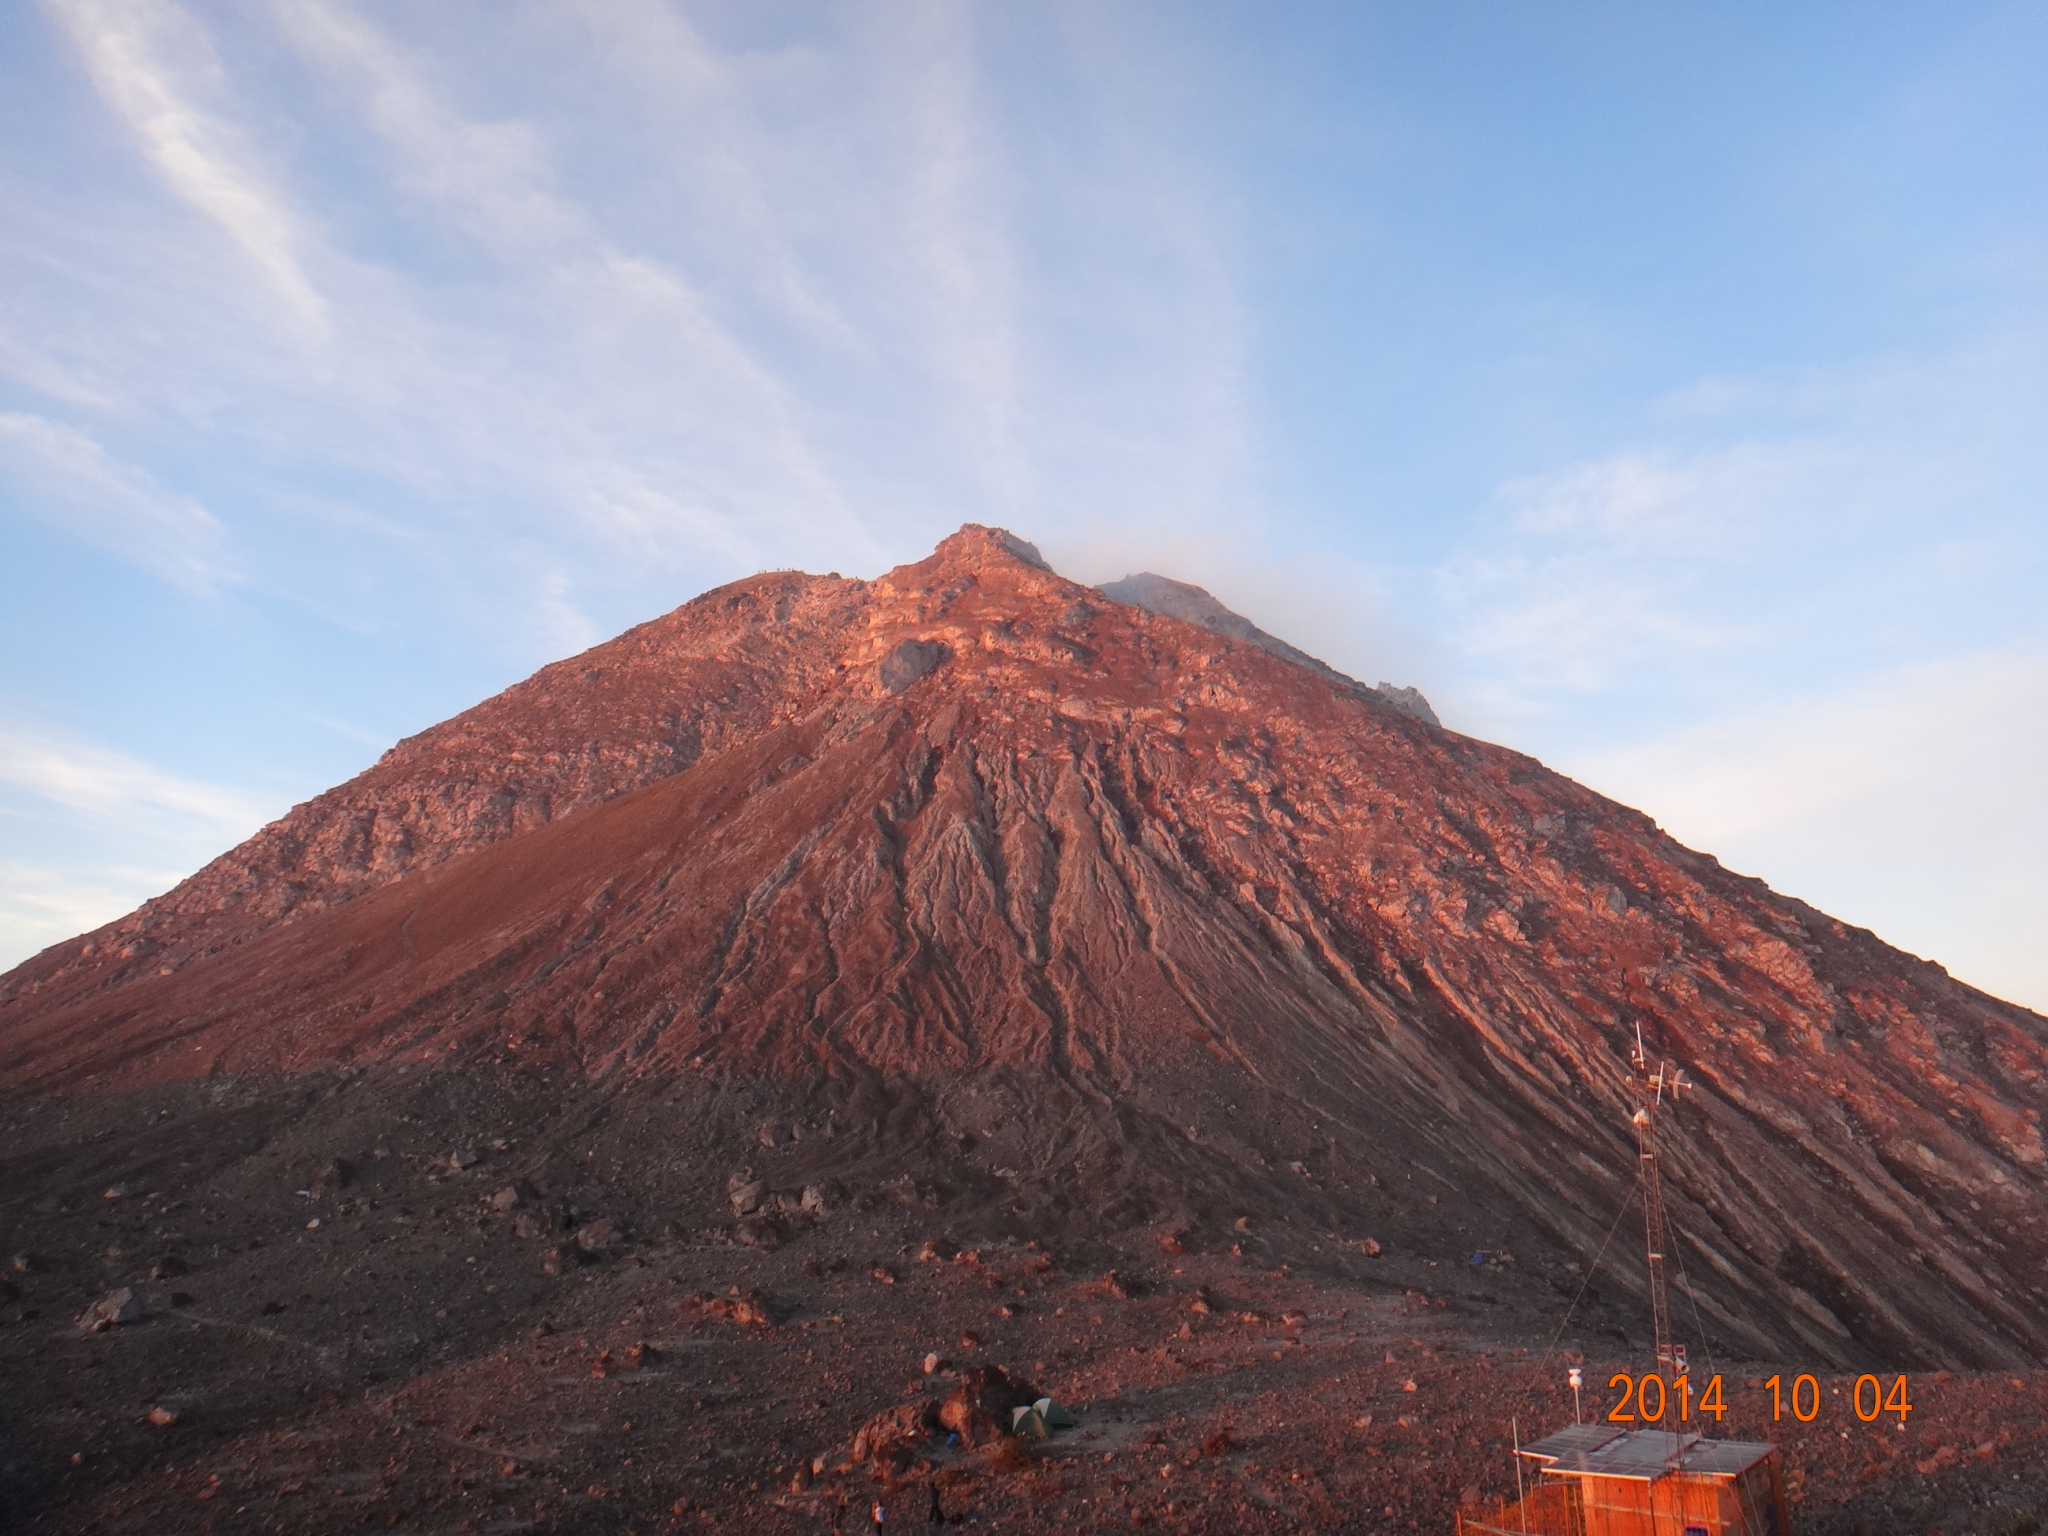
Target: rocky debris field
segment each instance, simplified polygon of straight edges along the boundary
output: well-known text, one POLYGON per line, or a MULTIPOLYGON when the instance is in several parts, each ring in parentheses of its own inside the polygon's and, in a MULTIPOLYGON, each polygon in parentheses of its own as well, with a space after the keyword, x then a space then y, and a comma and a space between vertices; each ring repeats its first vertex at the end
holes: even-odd
MULTIPOLYGON (((1581 1277, 1475 1236, 1451 1202, 1423 1207, 1436 1221, 1347 1234, 1235 1204, 1104 1227, 946 1193, 922 1163, 851 1131, 823 1142, 794 1112, 726 1136, 717 1105, 527 1084, 420 1078, 294 1085, 212 1082, 109 1098, 11 1100, 1 1122, 0 1489, 6 1530, 126 1532, 414 1530, 483 1532, 832 1531, 930 1521, 997 1529, 1451 1531, 1457 1509, 1513 1493, 1512 1443, 1571 1421, 1565 1364, 1584 1363, 1588 1415, 1611 1408, 1610 1373, 1639 1367, 1641 1327, 1621 1294, 1584 1301, 1551 1351, 1581 1277), (1020 1439, 1004 1421, 1044 1397, 1057 1406, 1020 1439)), ((1856 1416, 1854 1375, 1817 1370, 1814 1420, 1770 1423, 1770 1375, 1788 1383, 1812 1361, 1723 1358, 1727 1435, 1782 1443, 1799 1533, 2007 1533, 2048 1509, 2048 1372, 1911 1372, 1907 1418, 1856 1416)))

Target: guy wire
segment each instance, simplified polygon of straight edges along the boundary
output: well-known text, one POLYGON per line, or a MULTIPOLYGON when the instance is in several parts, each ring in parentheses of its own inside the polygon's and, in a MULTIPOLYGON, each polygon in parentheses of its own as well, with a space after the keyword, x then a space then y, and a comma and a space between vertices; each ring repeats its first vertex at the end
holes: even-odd
POLYGON ((1577 1306, 1582 1299, 1623 1217, 1628 1211, 1641 1187, 1643 1174, 1639 1163, 1637 1180, 1622 1203, 1598 1252, 1569 1308, 1541 1362, 1546 1363, 1551 1357, 1577 1306))
POLYGON ((1674 1232, 1674 1240, 1670 1245, 1677 1257, 1681 1276, 1681 1282, 1694 1315, 1696 1334, 1703 1352, 1706 1356, 1709 1372, 1713 1373, 1716 1369, 1710 1343, 1707 1336, 1696 1297, 1691 1288, 1684 1264, 1681 1242, 1677 1241, 1683 1234, 1674 1232))

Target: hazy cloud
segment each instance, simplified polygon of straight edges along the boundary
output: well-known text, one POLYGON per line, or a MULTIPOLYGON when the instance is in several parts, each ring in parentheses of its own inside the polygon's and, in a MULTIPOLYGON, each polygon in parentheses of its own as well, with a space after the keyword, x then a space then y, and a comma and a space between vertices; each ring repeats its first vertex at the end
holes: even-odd
POLYGON ((1634 746, 1563 760, 1558 765, 1611 796, 1647 811, 1682 841, 1948 968, 1967 981, 2040 1010, 2048 1010, 2048 952, 2040 943, 2039 873, 2048 857, 2048 652, 2031 648, 1995 651, 1902 668, 1830 693, 1773 702, 1703 722, 1634 746))
POLYGON ((267 797, 171 774, 130 755, 37 724, 0 720, 0 816, 11 856, 0 862, 0 968, 5 968, 56 941, 112 920, 174 885, 188 873, 255 832, 284 808, 267 797))
POLYGON ((0 968, 10 968, 50 946, 119 918, 144 901, 174 886, 188 872, 177 867, 155 870, 120 867, 81 868, 78 864, 42 865, 0 859, 0 968))

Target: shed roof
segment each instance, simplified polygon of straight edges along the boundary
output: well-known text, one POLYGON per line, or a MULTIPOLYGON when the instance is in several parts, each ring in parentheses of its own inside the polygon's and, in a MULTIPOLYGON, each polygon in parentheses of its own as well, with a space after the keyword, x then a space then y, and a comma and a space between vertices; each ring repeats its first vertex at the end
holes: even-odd
POLYGON ((1604 1425, 1576 1425, 1522 1447, 1522 1454, 1545 1462, 1545 1471, 1563 1476, 1609 1477, 1653 1481, 1672 1473, 1716 1477, 1734 1477, 1769 1457, 1776 1448, 1768 1443, 1711 1440, 1695 1434, 1654 1430, 1616 1431, 1604 1425))

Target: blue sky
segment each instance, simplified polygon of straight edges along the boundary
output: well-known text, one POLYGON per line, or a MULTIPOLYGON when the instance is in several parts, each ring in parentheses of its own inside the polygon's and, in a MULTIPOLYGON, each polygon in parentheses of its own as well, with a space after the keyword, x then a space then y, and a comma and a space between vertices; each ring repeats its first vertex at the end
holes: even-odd
POLYGON ((1453 727, 1519 747, 1648 811, 1686 840, 2010 998, 2048 1009, 2048 195, 2048 10, 2024 4, 969 4, 46 0, 0 12, 0 964, 117 914, 407 735, 564 655, 736 576, 775 565, 873 575, 970 519, 1010 525, 1083 580, 1148 568, 1190 580, 1351 673, 1421 685, 1453 727))

